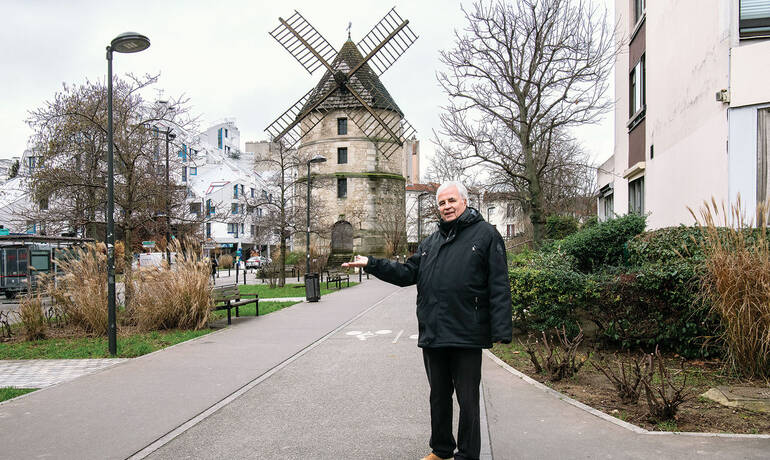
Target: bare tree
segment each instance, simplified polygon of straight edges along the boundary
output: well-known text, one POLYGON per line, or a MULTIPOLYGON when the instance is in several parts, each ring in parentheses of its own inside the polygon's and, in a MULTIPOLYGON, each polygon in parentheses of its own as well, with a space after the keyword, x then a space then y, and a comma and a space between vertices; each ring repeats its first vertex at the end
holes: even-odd
MULTIPOLYGON (((307 183, 301 171, 306 167, 307 158, 303 157, 297 149, 289 149, 281 142, 271 142, 267 151, 255 154, 255 170, 260 176, 265 188, 256 197, 247 199, 248 206, 254 209, 263 209, 262 214, 252 213, 253 221, 257 232, 257 237, 265 238, 278 237, 280 250, 280 257, 278 266, 280 274, 279 285, 284 286, 287 249, 287 241, 296 235, 306 231, 306 211, 305 198, 307 183)), ((319 206, 311 210, 311 225, 317 225, 319 221, 319 206)), ((317 178, 313 178, 315 187, 317 178)))
POLYGON ((449 97, 449 102, 441 115, 442 127, 437 136, 442 155, 464 161, 467 167, 483 166, 491 170, 494 179, 504 179, 519 192, 524 212, 528 214, 534 229, 534 240, 540 242, 544 235, 547 184, 543 181, 554 164, 554 139, 568 128, 595 121, 612 106, 606 96, 609 77, 616 52, 613 29, 606 12, 602 12, 588 0, 521 0, 510 3, 500 0, 476 2, 465 14, 468 24, 456 37, 454 49, 441 52, 441 59, 448 69, 438 74, 438 80, 449 97))
MULTIPOLYGON (((83 232, 85 236, 103 238, 104 230, 106 194, 107 109, 106 82, 88 82, 74 86, 64 85, 64 89, 41 107, 30 112, 27 122, 34 132, 31 142, 40 162, 28 183, 37 207, 28 211, 34 219, 43 220, 83 232)), ((177 99, 165 104, 146 101, 141 94, 157 82, 157 76, 136 77, 129 74, 124 80, 116 76, 113 86, 113 114, 115 193, 117 233, 121 234, 125 247, 126 270, 130 271, 136 237, 160 233, 159 228, 165 229, 167 211, 184 213, 186 190, 181 184, 173 183, 166 187, 165 137, 161 131, 172 128, 180 135, 195 129, 195 120, 190 118, 186 99, 177 99)), ((177 170, 178 157, 175 148, 169 155, 169 170, 177 170)), ((126 300, 130 300, 130 283, 127 283, 126 300)))

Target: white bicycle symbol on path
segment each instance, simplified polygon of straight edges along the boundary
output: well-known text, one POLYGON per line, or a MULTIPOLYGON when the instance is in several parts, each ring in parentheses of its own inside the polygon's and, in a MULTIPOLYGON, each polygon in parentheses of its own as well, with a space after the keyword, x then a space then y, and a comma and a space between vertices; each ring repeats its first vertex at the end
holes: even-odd
MULTIPOLYGON (((346 332, 346 336, 354 336, 360 340, 364 341, 372 337, 389 335, 394 332, 391 330, 384 329, 382 330, 378 330, 374 332, 370 331, 365 332, 356 330, 346 332)), ((396 343, 403 333, 405 331, 401 330, 398 333, 392 343, 396 343)), ((415 340, 419 337, 416 333, 408 337, 415 340)))

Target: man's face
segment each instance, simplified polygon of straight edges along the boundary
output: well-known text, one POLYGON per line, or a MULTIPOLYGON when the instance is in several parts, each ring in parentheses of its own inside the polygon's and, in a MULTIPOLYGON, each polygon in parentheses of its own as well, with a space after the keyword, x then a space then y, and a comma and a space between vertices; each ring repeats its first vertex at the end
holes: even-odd
POLYGON ((439 211, 442 219, 447 222, 452 221, 459 217, 465 210, 467 206, 467 201, 462 198, 456 186, 449 186, 437 196, 439 211))

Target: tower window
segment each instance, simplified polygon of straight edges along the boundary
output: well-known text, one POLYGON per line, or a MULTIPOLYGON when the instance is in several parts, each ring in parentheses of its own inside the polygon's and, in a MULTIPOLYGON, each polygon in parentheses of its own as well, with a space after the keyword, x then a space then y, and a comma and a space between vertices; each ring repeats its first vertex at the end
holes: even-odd
POLYGON ((337 187, 338 194, 338 198, 346 198, 347 196, 347 178, 338 178, 337 187))
POLYGON ((348 162, 348 151, 347 147, 341 147, 337 149, 338 159, 338 164, 347 164, 348 162))
POLYGON ((346 135, 347 133, 347 118, 338 118, 337 121, 337 125, 338 135, 346 135))

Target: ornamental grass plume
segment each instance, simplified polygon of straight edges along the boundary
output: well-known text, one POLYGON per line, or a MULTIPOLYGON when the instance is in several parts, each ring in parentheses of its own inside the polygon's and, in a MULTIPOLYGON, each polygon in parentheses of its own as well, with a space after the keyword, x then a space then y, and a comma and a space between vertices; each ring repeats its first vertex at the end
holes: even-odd
POLYGON ((24 329, 26 340, 31 341, 45 339, 47 330, 47 322, 43 310, 42 298, 39 292, 38 294, 28 295, 23 297, 20 302, 19 313, 19 317, 24 329))
POLYGON ((703 294, 711 304, 711 313, 719 317, 721 329, 717 337, 724 345, 727 364, 736 372, 747 377, 770 378, 770 247, 766 226, 770 220, 767 203, 760 203, 756 210, 756 228, 745 219, 739 196, 737 202, 728 208, 724 203, 720 209, 712 197, 711 203, 705 202, 698 217, 693 210, 688 208, 703 232, 701 245, 705 256, 705 275, 702 280, 703 294), (720 218, 722 226, 717 225, 720 218))
POLYGON ((88 243, 83 246, 72 248, 69 252, 57 257, 56 264, 56 276, 52 273, 41 276, 40 281, 44 293, 52 297, 66 320, 71 323, 89 333, 100 334, 106 334, 108 325, 107 306, 107 261, 106 248, 103 243, 88 243))
POLYGON ((164 261, 160 267, 143 267, 134 273, 133 280, 135 288, 131 311, 134 321, 140 329, 147 330, 169 329, 173 328, 198 330, 206 327, 213 304, 209 282, 210 274, 210 266, 207 261, 201 258, 199 245, 191 239, 186 239, 183 244, 175 239, 170 246, 170 251, 176 253, 175 265, 171 267, 164 261))

